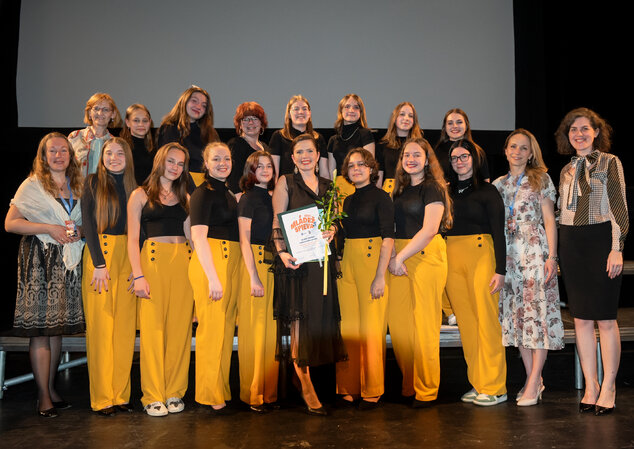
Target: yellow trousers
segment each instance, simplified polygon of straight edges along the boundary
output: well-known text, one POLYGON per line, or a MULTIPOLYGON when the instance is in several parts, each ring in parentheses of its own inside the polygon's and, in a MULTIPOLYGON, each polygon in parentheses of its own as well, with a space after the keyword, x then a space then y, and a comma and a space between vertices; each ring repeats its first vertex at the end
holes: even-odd
POLYGON ((356 188, 342 176, 338 175, 335 180, 336 186, 340 189, 340 193, 343 197, 351 195, 356 191, 356 188))
POLYGON ((108 282, 108 291, 102 290, 100 294, 90 285, 94 270, 93 262, 87 245, 85 248, 83 262, 82 295, 86 324, 86 348, 89 373, 91 408, 96 411, 115 405, 128 403, 130 398, 130 374, 133 357, 136 332, 136 296, 128 290, 131 267, 128 259, 126 235, 112 235, 100 234, 99 239, 101 248, 110 278, 108 282))
POLYGON ((215 269, 223 288, 223 297, 219 300, 212 300, 209 296, 208 281, 195 250, 189 265, 189 277, 194 293, 195 307, 198 324, 196 331, 196 387, 195 400, 199 403, 207 405, 220 405, 231 399, 229 379, 233 343, 236 327, 238 297, 240 292, 242 257, 238 242, 208 238, 215 269))
POLYGON ((157 401, 163 402, 172 397, 182 398, 187 390, 189 365, 190 361, 193 305, 193 294, 187 274, 187 268, 191 254, 188 243, 165 243, 146 240, 141 253, 141 265, 150 289, 150 299, 140 298, 140 342, 141 350, 140 359, 141 385, 143 396, 141 400, 144 406, 157 401))
POLYGON ((468 368, 467 373, 469 382, 477 392, 492 395, 506 394, 506 372, 505 349, 502 343, 501 327, 498 318, 498 294, 491 295, 489 283, 495 271, 495 257, 492 238, 487 234, 447 237, 448 271, 446 290, 458 323, 466 362, 468 368))
MULTIPOLYGON (((403 375, 402 395, 409 396, 415 394, 417 401, 430 401, 437 398, 440 379, 440 367, 439 342, 442 319, 441 302, 447 274, 447 262, 445 242, 440 235, 436 235, 425 248, 405 261, 409 276, 389 276, 390 294, 388 304, 388 323, 394 352, 403 375)), ((409 240, 397 239, 395 245, 397 252, 406 246, 409 240)))
POLYGON ((382 190, 383 190, 390 194, 392 193, 394 188, 395 180, 394 178, 386 178, 383 183, 382 190))
POLYGON ((251 245, 258 276, 264 288, 264 297, 258 297, 250 296, 250 278, 244 262, 238 275, 242 282, 238 304, 238 349, 240 380, 240 399, 244 402, 251 405, 261 405, 265 403, 274 403, 277 399, 277 390, 279 366, 275 358, 277 333, 276 322, 273 317, 273 295, 274 287, 273 273, 269 272, 270 265, 263 261, 264 245, 251 245))
POLYGON ((382 241, 381 237, 358 239, 345 239, 344 254, 341 267, 343 276, 337 281, 341 319, 341 332, 348 354, 348 360, 336 363, 336 373, 337 393, 345 395, 359 395, 363 397, 376 397, 384 394, 385 339, 387 330, 386 311, 388 295, 387 287, 382 298, 372 299, 370 291, 377 269, 382 241))

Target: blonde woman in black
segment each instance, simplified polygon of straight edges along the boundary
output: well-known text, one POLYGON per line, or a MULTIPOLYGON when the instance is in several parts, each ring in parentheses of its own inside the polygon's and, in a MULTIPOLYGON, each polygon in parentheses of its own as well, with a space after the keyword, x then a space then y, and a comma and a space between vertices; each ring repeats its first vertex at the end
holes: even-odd
POLYGON ((291 97, 286 106, 284 121, 284 128, 277 130, 273 133, 269 142, 270 151, 275 165, 276 172, 276 176, 292 173, 295 167, 291 157, 292 153, 292 140, 301 134, 306 133, 313 135, 317 142, 320 156, 319 163, 319 171, 323 177, 330 178, 328 166, 328 156, 326 143, 323 137, 314 129, 311 117, 312 112, 308 99, 302 95, 295 95, 291 97))
POLYGON ((187 273, 191 251, 189 245, 189 196, 187 192, 189 155, 186 149, 178 143, 169 143, 158 149, 152 171, 143 186, 133 191, 128 202, 128 255, 132 269, 135 293, 140 301, 139 309, 141 387, 143 394, 141 401, 147 414, 151 416, 162 416, 183 411, 185 406, 182 399, 187 389, 191 344, 193 305, 193 296, 187 273), (141 230, 146 238, 140 251, 139 246, 141 230))
POLYGON ((417 114, 413 104, 409 102, 402 102, 397 105, 392 112, 386 133, 376 146, 376 159, 379 164, 379 176, 378 185, 383 187, 386 192, 391 193, 394 187, 395 172, 403 145, 406 140, 423 138, 423 132, 420 127, 417 114))
POLYGON ((388 266, 391 275, 389 283, 390 293, 388 304, 388 324, 395 354, 403 375, 402 395, 407 397, 414 396, 412 407, 421 407, 437 398, 440 378, 439 336, 442 318, 441 305, 447 272, 446 244, 440 234, 441 229, 451 228, 452 223, 452 207, 440 166, 429 143, 424 139, 413 139, 405 142, 397 168, 395 188, 392 194, 395 214, 395 249, 388 266))
POLYGON ((347 215, 342 221, 345 239, 341 264, 342 276, 337 282, 339 291, 342 335, 349 356, 348 360, 337 363, 337 392, 343 400, 352 403, 360 398, 359 409, 370 409, 375 407, 384 392, 385 339, 387 330, 386 313, 388 294, 386 286, 386 273, 394 243, 394 207, 389 195, 376 186, 379 166, 370 153, 362 148, 357 148, 350 151, 344 160, 342 176, 355 186, 355 192, 344 199, 343 210, 347 215))
POLYGON ((96 173, 87 178, 82 197, 82 215, 83 229, 87 247, 84 252, 82 292, 86 327, 86 339, 90 387, 91 409, 105 416, 113 414, 117 411, 133 411, 130 402, 130 376, 136 331, 136 298, 130 289, 131 266, 128 258, 126 225, 127 221, 127 199, 136 186, 132 155, 129 145, 121 137, 113 137, 105 143, 96 173))

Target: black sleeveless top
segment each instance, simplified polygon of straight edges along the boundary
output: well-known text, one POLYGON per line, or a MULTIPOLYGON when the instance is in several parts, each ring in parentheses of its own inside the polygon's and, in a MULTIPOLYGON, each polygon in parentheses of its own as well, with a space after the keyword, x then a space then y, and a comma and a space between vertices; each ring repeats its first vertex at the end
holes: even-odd
POLYGON ((148 201, 142 209, 141 218, 141 226, 147 238, 166 236, 185 236, 183 226, 184 221, 187 219, 188 213, 179 202, 172 206, 167 206, 160 203, 161 202, 152 204, 148 201))
POLYGON ((287 210, 291 210, 297 208, 314 204, 317 199, 321 199, 325 194, 329 187, 331 181, 325 178, 319 177, 318 194, 316 194, 305 184, 301 174, 291 174, 283 175, 286 179, 288 194, 288 203, 287 210))

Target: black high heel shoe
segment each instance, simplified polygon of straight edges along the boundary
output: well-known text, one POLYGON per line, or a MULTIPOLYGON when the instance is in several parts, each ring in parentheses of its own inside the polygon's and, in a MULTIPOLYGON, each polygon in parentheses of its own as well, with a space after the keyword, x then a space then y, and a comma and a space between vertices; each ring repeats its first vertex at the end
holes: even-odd
POLYGON ((612 407, 605 407, 597 405, 596 404, 594 411, 594 415, 597 416, 602 416, 610 414, 614 411, 615 407, 615 405, 612 407))
POLYGON ((306 408, 305 410, 307 414, 317 416, 327 416, 328 414, 327 410, 325 409, 323 405, 321 407, 317 408, 312 408, 306 404, 306 408))
POLYGON ((57 409, 54 407, 44 410, 40 410, 39 407, 39 401, 37 401, 36 404, 36 411, 38 415, 39 416, 45 418, 53 418, 58 416, 57 409))
POLYGON ((579 413, 585 413, 590 412, 595 410, 596 405, 582 402, 580 402, 579 407, 579 413))

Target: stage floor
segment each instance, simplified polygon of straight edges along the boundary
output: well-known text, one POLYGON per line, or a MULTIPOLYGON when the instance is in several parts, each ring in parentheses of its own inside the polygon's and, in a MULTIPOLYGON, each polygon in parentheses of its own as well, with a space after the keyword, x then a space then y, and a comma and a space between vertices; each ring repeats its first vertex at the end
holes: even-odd
MULTIPOLYGON (((35 390, 33 381, 10 387, 0 402, 0 444, 1 448, 136 448, 189 447, 238 448, 410 448, 486 448, 509 447, 546 448, 611 448, 634 447, 634 387, 634 343, 624 343, 621 367, 617 385, 617 408, 612 415, 601 417, 577 413, 581 393, 574 389, 573 352, 571 345, 562 351, 551 352, 544 371, 545 390, 542 404, 523 408, 515 406, 514 397, 524 381, 523 368, 516 349, 507 350, 509 402, 487 408, 461 403, 458 397, 469 389, 466 378, 466 369, 460 348, 442 348, 441 353, 442 382, 438 402, 427 409, 411 409, 400 397, 400 375, 391 351, 388 351, 386 393, 379 408, 369 411, 335 408, 332 392, 331 366, 313 374, 323 380, 317 385, 331 416, 317 417, 306 415, 296 394, 289 391, 281 409, 264 415, 256 415, 235 399, 229 405, 231 415, 214 417, 208 410, 195 404, 193 397, 194 362, 190 371, 190 389, 185 397, 186 409, 182 413, 161 418, 152 418, 141 412, 138 355, 133 366, 133 403, 137 408, 134 413, 102 417, 90 411, 86 365, 60 373, 58 391, 74 406, 53 419, 38 418, 35 412, 35 390)), ((22 374, 29 369, 27 353, 8 353, 7 358, 7 377, 22 374)), ((234 359, 231 385, 236 399, 238 385, 237 363, 234 359)))

